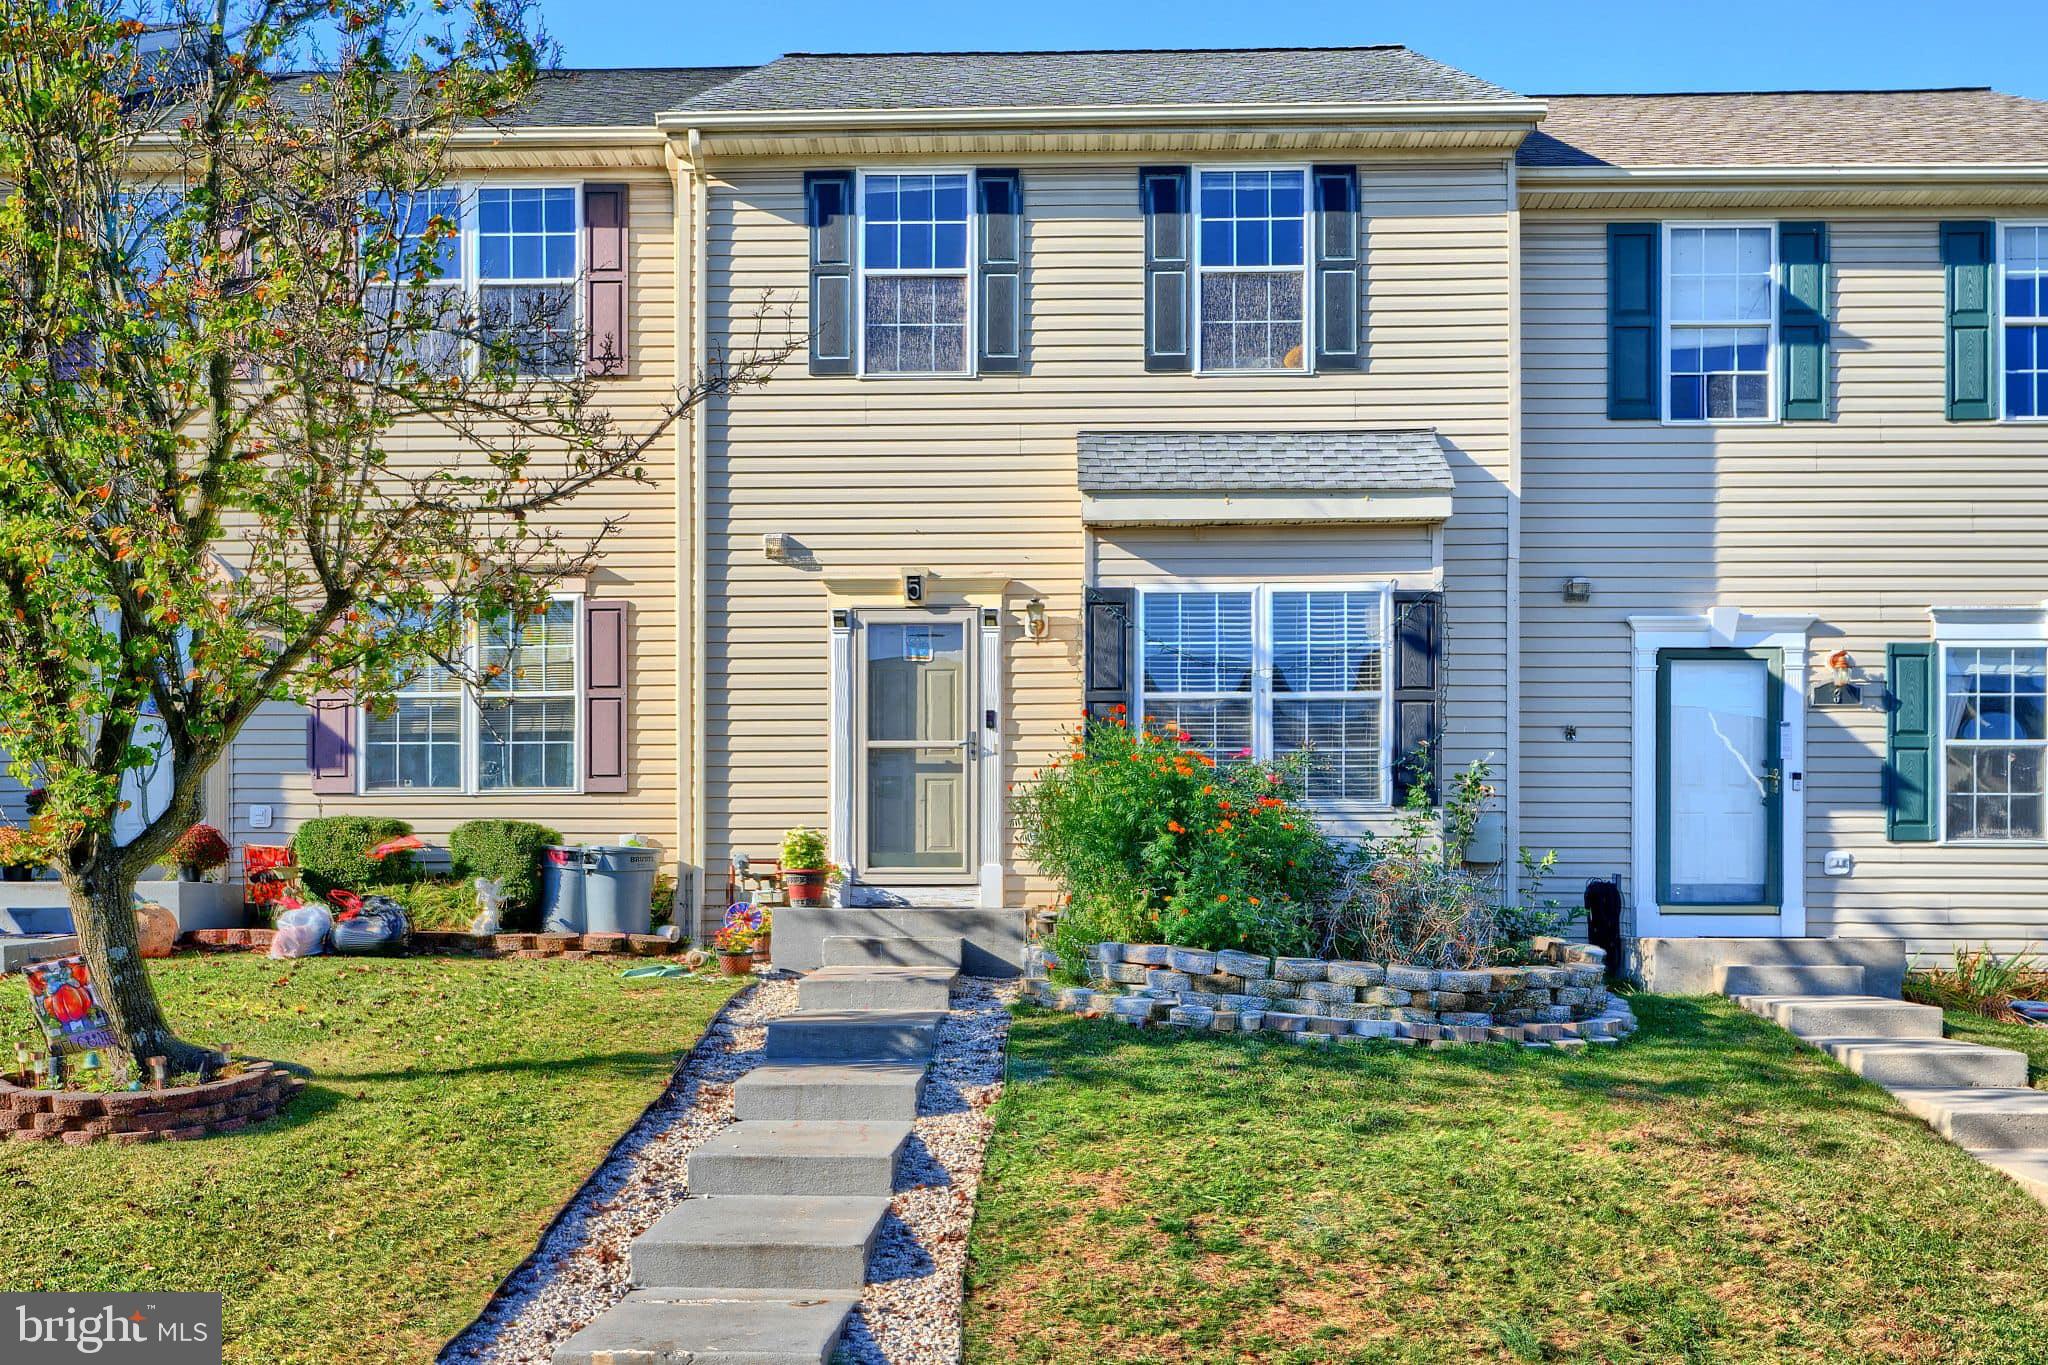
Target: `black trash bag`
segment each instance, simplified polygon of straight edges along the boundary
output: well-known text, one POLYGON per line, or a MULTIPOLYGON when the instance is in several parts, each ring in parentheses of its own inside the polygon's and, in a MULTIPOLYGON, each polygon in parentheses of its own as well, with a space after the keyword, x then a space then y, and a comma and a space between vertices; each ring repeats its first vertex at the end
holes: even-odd
POLYGON ((362 898, 359 911, 346 918, 336 918, 331 937, 332 951, 339 954, 356 955, 395 953, 403 949, 409 939, 410 931, 404 907, 389 897, 374 895, 362 898))

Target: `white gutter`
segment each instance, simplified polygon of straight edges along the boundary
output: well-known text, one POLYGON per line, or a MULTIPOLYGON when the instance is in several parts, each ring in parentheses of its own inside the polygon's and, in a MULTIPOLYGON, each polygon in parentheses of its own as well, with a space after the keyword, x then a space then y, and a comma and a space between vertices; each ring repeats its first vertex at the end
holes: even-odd
POLYGON ((1660 188, 1691 184, 1728 184, 1741 185, 1779 183, 1822 184, 1852 183, 1925 184, 1932 182, 1990 184, 2048 179, 2048 163, 1983 164, 1933 163, 1926 164, 1832 165, 1653 166, 1519 167, 1517 175, 1522 188, 1571 186, 1660 188))
POLYGON ((771 131, 894 129, 910 127, 1063 127, 1100 124, 1318 122, 1364 123, 1455 122, 1531 122, 1543 118, 1549 107, 1541 100, 1500 100, 1496 101, 1392 101, 1345 103, 1250 103, 1244 104, 1031 106, 727 111, 679 110, 655 115, 655 125, 664 129, 771 131))

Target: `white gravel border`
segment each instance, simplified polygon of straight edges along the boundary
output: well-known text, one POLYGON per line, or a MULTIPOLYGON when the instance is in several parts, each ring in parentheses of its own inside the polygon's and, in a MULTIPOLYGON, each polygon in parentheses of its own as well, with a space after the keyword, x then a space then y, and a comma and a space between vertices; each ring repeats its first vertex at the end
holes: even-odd
MULTIPOLYGON (((731 1083, 762 1061, 767 1021, 796 1010, 795 980, 764 980, 727 1003, 680 1065, 667 1093, 648 1110, 545 1233, 538 1248, 478 1316, 436 1359, 443 1364, 549 1365, 555 1347, 621 1300, 629 1289, 630 1244, 686 1195, 685 1164, 690 1152, 733 1119, 731 1083)), ((901 1159, 891 1214, 878 1236, 860 1306, 850 1319, 836 1359, 849 1365, 954 1365, 961 1357, 961 1306, 968 1237, 995 1102, 1001 1093, 1005 1045, 1018 982, 962 977, 954 989, 949 1016, 941 1023, 909 1147, 901 1159)))

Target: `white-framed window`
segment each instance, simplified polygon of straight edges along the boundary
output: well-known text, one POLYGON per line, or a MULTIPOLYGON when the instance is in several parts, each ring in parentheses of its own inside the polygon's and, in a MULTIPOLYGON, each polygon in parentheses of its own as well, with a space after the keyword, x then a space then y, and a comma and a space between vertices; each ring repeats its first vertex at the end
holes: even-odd
POLYGON ((966 375, 972 368, 973 175, 964 169, 896 173, 860 172, 859 180, 860 225, 861 372, 870 375, 966 375))
POLYGON ((2044 750, 2048 744, 2048 643, 1969 641, 1941 644, 1942 837, 1949 842, 2040 842, 2048 833, 2044 828, 2044 768, 2044 750))
POLYGON ((2001 415, 2010 421, 2048 421, 2048 223, 2009 223, 1998 225, 2000 267, 2001 415))
POLYGON ((1670 224, 1664 226, 1665 367, 1666 373, 1665 420, 1674 423, 1766 422, 1774 418, 1777 311, 1776 229, 1774 224, 1670 224))
POLYGON ((1273 759, 1306 749, 1311 754, 1306 793, 1311 802, 1337 808, 1379 808, 1389 804, 1390 724, 1386 653, 1391 595, 1386 584, 1172 585, 1139 590, 1139 717, 1188 735, 1190 744, 1222 764, 1248 758, 1273 759))
POLYGON ((468 670, 478 681, 468 683, 449 669, 427 664, 411 672, 385 712, 361 707, 358 731, 363 737, 359 785, 364 794, 416 791, 498 794, 527 791, 573 792, 580 784, 582 599, 560 594, 541 612, 514 625, 509 619, 475 624, 470 630, 468 670))
POLYGON ((1309 172, 1300 166, 1279 168, 1196 168, 1194 198, 1197 243, 1196 314, 1196 367, 1203 372, 1305 372, 1310 368, 1308 316, 1308 272, 1309 172))
MULTIPOLYGON (((373 218, 394 224, 395 249, 377 273, 420 282, 421 295, 407 284, 408 297, 447 319, 442 331, 409 340, 404 349, 414 358, 440 369, 475 368, 483 362, 486 347, 463 344, 458 335, 462 313, 473 313, 474 331, 488 342, 503 340, 518 350, 513 369, 520 375, 558 376, 574 372, 581 315, 581 184, 490 183, 428 187, 396 198, 381 192, 368 196, 365 209, 373 218), (438 220, 454 224, 456 231, 439 236, 426 256, 428 229, 438 220)), ((369 305, 389 316, 400 286, 373 287, 369 305)))

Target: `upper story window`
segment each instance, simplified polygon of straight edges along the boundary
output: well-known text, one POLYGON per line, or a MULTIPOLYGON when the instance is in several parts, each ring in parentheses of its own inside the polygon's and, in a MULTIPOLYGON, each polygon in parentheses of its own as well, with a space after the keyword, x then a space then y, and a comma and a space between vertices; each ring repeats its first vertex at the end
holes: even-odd
POLYGON ((2006 225, 2002 230, 2003 289, 2001 295, 2003 362, 2003 416, 2012 419, 2048 419, 2048 225, 2006 225))
POLYGON ((970 227, 969 176, 964 172, 862 175, 861 184, 862 355, 867 374, 965 374, 969 369, 970 227))
POLYGON ((1673 422, 1763 421, 1772 417, 1772 361, 1777 299, 1775 286, 1773 228, 1766 226, 1672 226, 1666 228, 1667 372, 1666 419, 1673 422))
POLYGON ((1385 647, 1390 596, 1383 586, 1264 585, 1218 590, 1147 589, 1140 594, 1140 715, 1187 736, 1187 742, 1220 763, 1307 753, 1306 795, 1315 802, 1340 807, 1386 806, 1389 768, 1385 647))
POLYGON ((1306 368, 1307 228, 1307 174, 1303 169, 1263 170, 1203 170, 1198 173, 1198 368, 1207 371, 1298 371, 1306 368))
POLYGON ((438 369, 480 366, 501 356, 515 374, 558 376, 573 372, 577 362, 579 232, 578 190, 575 186, 485 187, 468 194, 458 187, 433 187, 394 197, 380 192, 367 196, 363 248, 374 278, 369 303, 374 312, 408 333, 394 344, 394 351, 438 369))

